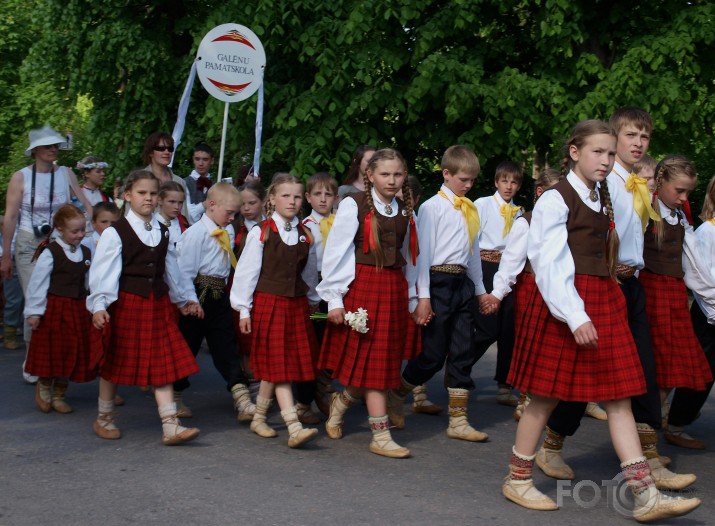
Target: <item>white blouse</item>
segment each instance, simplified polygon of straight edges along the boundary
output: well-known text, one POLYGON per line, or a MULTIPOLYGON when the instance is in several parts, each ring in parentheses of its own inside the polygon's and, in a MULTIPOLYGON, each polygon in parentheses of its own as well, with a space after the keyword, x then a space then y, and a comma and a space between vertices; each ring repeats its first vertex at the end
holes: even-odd
MULTIPOLYGON (((503 251, 506 245, 506 239, 503 235, 505 221, 500 212, 501 206, 508 203, 501 198, 497 190, 492 196, 479 198, 475 202, 480 218, 480 230, 478 236, 480 249, 485 250, 496 250, 503 251)), ((520 209, 514 218, 520 217, 523 213, 520 209)), ((513 200, 509 204, 513 205, 513 200)))
MULTIPOLYGON (((103 233, 97 246, 94 259, 90 268, 89 277, 89 285, 90 293, 87 299, 87 309, 93 313, 106 309, 118 299, 119 281, 122 271, 122 240, 114 227, 108 227, 103 233)), ((176 257, 176 250, 173 243, 169 241, 165 264, 165 270, 164 279, 169 288, 169 294, 171 301, 181 307, 188 301, 190 291, 193 287, 193 283, 182 283, 176 257)), ((142 242, 149 247, 156 247, 161 239, 161 232, 160 225, 154 215, 150 221, 152 228, 149 232, 144 228, 144 221, 129 208, 126 218, 132 228, 142 242)))
MULTIPOLYGON (((249 318, 253 303, 253 298, 260 275, 263 261, 264 242, 260 242, 261 228, 250 228, 246 240, 245 247, 237 264, 235 276, 230 293, 230 301, 232 308, 240 313, 240 319, 249 318)), ((318 281, 317 260, 314 246, 311 244, 307 262, 301 274, 302 278, 308 287, 307 300, 313 305, 319 303, 320 299, 316 292, 316 286, 318 281)), ((276 223, 278 232, 282 240, 286 245, 293 246, 297 244, 301 235, 297 227, 299 223, 298 218, 294 217, 291 222, 292 227, 290 231, 286 231, 282 226, 285 221, 275 212, 272 217, 276 223)), ((270 235, 277 235, 271 231, 270 235)))
MULTIPOLYGON (((344 307, 343 299, 355 277, 355 250, 354 239, 360 225, 358 218, 358 207, 356 201, 347 195, 340 203, 325 249, 322 266, 322 280, 318 286, 317 291, 321 298, 328 303, 328 310, 344 307)), ((410 232, 409 226, 401 252, 407 263, 404 272, 408 283, 409 311, 413 312, 417 305, 416 280, 416 268, 412 264, 409 254, 409 241, 410 232)), ((395 217, 398 212, 398 204, 394 197, 390 205, 392 213, 387 213, 385 204, 381 202, 373 187, 371 191, 376 212, 387 217, 395 217)))
MULTIPOLYGON (((27 318, 31 316, 44 316, 47 305, 47 296, 50 284, 50 280, 54 265, 54 259, 50 250, 46 248, 39 257, 35 265, 26 291, 25 300, 24 317, 27 318)), ((79 262, 83 260, 83 254, 80 245, 75 246, 75 251, 72 253, 72 247, 66 243, 60 238, 54 239, 60 246, 69 260, 73 262, 79 262)), ((88 276, 86 273, 85 278, 85 287, 88 287, 88 276)), ((85 265, 90 266, 90 261, 88 258, 85 265)))
POLYGON ((502 254, 498 270, 493 279, 493 289, 491 293, 500 301, 511 292, 519 274, 523 271, 527 258, 527 252, 529 228, 529 223, 524 219, 519 220, 515 219, 512 227, 507 237, 506 246, 502 254))
POLYGON ((711 221, 706 221, 692 234, 686 229, 685 247, 683 261, 686 285, 693 291, 695 300, 705 315, 710 325, 715 325, 715 264, 715 226, 711 221))

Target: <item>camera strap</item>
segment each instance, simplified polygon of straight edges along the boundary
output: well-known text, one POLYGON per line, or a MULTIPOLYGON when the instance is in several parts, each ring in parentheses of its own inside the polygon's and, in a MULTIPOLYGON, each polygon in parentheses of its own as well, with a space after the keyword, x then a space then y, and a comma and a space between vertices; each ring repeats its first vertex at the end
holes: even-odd
MULTIPOLYGON (((33 163, 32 168, 31 190, 30 205, 30 218, 31 224, 34 230, 34 207, 35 197, 36 175, 36 163, 33 163)), ((49 216, 48 223, 52 223, 52 211, 54 188, 54 165, 52 165, 51 172, 51 176, 49 194, 49 216)))

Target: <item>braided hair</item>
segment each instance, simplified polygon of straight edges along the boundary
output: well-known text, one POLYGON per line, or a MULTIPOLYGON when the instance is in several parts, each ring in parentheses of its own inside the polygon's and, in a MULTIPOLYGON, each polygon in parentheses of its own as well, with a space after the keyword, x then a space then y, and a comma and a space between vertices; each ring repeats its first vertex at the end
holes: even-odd
MULTIPOLYGON (((654 199, 653 207, 657 214, 660 215, 660 208, 656 203, 660 201, 659 192, 664 181, 673 181, 677 176, 684 175, 691 179, 697 179, 697 174, 694 165, 685 157, 681 155, 669 155, 662 159, 656 167, 655 174, 655 180, 656 190, 653 197, 654 199)), ((660 248, 663 240, 664 232, 664 221, 653 222, 657 248, 660 248)), ((706 204, 711 189, 709 185, 706 199, 706 204)))
MULTIPOLYGON (((579 150, 583 148, 590 136, 603 134, 618 137, 615 131, 608 123, 598 120, 592 119, 579 122, 573 129, 568 140, 565 142, 565 156, 561 164, 561 173, 565 176, 569 171, 573 169, 576 163, 572 158, 570 152, 571 146, 575 146, 579 150)), ((605 179, 599 183, 599 188, 603 196, 609 220, 609 228, 607 240, 607 263, 610 275, 614 280, 618 281, 616 274, 616 267, 618 259, 619 239, 615 226, 612 202, 609 190, 605 179)))
MULTIPOLYGON (((140 180, 152 180, 156 182, 158 188, 160 185, 159 179, 150 171, 142 169, 138 169, 131 172, 127 177, 124 183, 123 188, 124 193, 130 192, 134 184, 135 183, 140 180)), ((125 199, 120 210, 123 217, 127 212, 127 202, 125 199)))

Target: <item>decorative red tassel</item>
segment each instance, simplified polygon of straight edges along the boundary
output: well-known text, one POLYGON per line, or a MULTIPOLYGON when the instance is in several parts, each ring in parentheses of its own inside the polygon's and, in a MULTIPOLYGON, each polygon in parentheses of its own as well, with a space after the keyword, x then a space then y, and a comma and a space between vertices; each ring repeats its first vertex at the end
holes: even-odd
POLYGON ((609 232, 615 229, 615 224, 612 220, 609 224, 609 232))
POLYGON ((189 226, 186 217, 181 214, 180 213, 177 217, 181 232, 183 233, 188 227, 189 226))
POLYGON ((375 212, 371 211, 366 215, 364 222, 364 230, 363 249, 363 253, 367 254, 370 248, 375 250, 375 242, 372 236, 372 228, 371 226, 373 213, 375 212))
POLYGON ((690 205, 689 200, 686 200, 683 206, 683 211, 689 224, 692 225, 693 223, 692 214, 690 205))
POLYGON ((277 226, 274 220, 272 219, 267 219, 262 226, 261 229, 260 241, 265 243, 265 234, 266 230, 270 227, 270 228, 274 233, 278 233, 277 226))
POLYGON ((299 232, 302 234, 305 239, 305 243, 309 245, 310 245, 311 241, 311 237, 309 234, 308 229, 303 227, 304 226, 299 225, 299 232))
POLYGON ((416 229, 416 225, 413 217, 410 217, 409 223, 410 227, 410 246, 409 246, 412 263, 413 266, 416 266, 416 259, 419 252, 417 234, 416 229))
POLYGON ((247 232, 247 228, 243 224, 235 237, 235 241, 234 242, 235 246, 239 246, 241 242, 243 235, 247 232))

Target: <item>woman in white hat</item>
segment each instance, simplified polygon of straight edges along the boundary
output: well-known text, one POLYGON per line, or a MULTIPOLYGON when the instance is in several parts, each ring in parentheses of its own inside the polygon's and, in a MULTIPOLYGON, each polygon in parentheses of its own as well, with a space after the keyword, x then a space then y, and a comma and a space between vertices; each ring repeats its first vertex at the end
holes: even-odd
MULTIPOLYGON (((46 238, 51 228, 53 214, 63 205, 71 202, 71 194, 77 196, 91 218, 92 206, 81 191, 75 174, 70 168, 55 165, 60 147, 66 147, 66 139, 46 124, 45 127, 33 130, 29 134, 30 145, 24 153, 35 160, 32 164, 14 173, 7 187, 5 220, 3 227, 3 255, 0 264, 0 271, 3 277, 12 277, 13 266, 10 245, 17 227, 17 232, 15 252, 15 262, 21 286, 24 294, 33 269, 32 257, 39 243, 46 238)), ((29 327, 25 324, 25 340, 29 342, 30 334, 29 327)))

